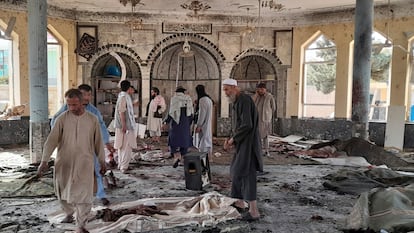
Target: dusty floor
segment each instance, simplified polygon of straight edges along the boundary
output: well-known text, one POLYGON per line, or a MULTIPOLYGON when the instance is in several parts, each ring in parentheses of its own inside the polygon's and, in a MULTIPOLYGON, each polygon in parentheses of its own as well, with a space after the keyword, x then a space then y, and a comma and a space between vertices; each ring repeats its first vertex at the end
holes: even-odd
MULTIPOLYGON (((353 195, 340 195, 323 187, 323 177, 344 168, 340 166, 320 165, 312 161, 287 155, 282 152, 272 152, 270 157, 265 157, 265 174, 258 177, 258 203, 262 218, 258 221, 250 223, 234 220, 222 223, 214 227, 205 227, 191 226, 151 232, 255 232, 259 233, 268 232, 309 232, 328 233, 342 232, 343 222, 358 197, 353 195)), ((47 214, 59 209, 58 202, 50 192, 44 192, 43 196, 29 197, 30 190, 26 190, 25 196, 21 196, 18 192, 10 193, 19 189, 27 178, 34 174, 34 168, 28 166, 27 161, 29 154, 28 145, 15 145, 1 148, 0 153, 0 232, 66 232, 57 226, 51 225, 47 220, 47 214), (25 168, 24 172, 17 172, 21 168, 25 168)), ((202 193, 215 190, 225 195, 229 194, 229 163, 231 155, 221 150, 220 138, 215 149, 216 155, 211 166, 212 183, 202 191, 185 190, 184 167, 172 168, 172 158, 156 162, 140 162, 132 164, 128 174, 122 174, 117 170, 113 170, 119 187, 107 190, 107 195, 112 203, 127 201, 150 197, 196 196, 202 193)), ((51 178, 44 177, 31 191, 38 193, 42 189, 50 190, 51 178)), ((96 199, 94 205, 102 205, 96 199)), ((155 149, 160 146, 152 145, 155 149)), ((161 149, 166 150, 164 145, 161 149)))

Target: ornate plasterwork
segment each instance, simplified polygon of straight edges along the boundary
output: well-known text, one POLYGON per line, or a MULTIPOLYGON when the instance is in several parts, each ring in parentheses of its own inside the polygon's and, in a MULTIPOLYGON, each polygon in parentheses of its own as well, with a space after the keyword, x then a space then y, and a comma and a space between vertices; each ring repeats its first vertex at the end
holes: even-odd
POLYGON ((162 32, 165 33, 187 33, 206 34, 211 34, 212 32, 212 24, 207 23, 174 23, 166 22, 162 24, 162 32))

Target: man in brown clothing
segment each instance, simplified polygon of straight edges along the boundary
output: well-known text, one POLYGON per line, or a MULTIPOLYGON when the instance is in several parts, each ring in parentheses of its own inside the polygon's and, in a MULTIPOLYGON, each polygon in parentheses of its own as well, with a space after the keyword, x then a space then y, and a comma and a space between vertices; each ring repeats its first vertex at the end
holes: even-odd
POLYGON ((54 180, 55 192, 64 212, 66 213, 66 218, 61 222, 72 222, 74 213, 76 212, 76 218, 77 232, 83 233, 88 232, 85 228, 88 215, 91 209, 93 200, 94 174, 94 155, 98 156, 101 167, 101 173, 105 173, 104 151, 104 147, 101 135, 99 122, 95 115, 86 111, 82 103, 82 93, 77 89, 70 89, 65 94, 66 101, 68 106, 68 111, 64 112, 57 118, 54 126, 49 134, 44 146, 41 164, 38 168, 38 175, 41 176, 44 170, 48 169, 48 162, 55 148, 58 148, 55 164, 54 175, 54 180))

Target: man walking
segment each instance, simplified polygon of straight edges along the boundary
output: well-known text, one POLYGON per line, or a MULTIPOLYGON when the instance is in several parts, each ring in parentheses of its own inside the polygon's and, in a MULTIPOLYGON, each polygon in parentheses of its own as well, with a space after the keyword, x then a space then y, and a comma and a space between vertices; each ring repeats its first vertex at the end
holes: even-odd
POLYGON ((257 108, 259 117, 259 128, 260 138, 265 151, 264 150, 263 156, 270 156, 269 149, 268 135, 272 133, 272 124, 273 114, 276 109, 274 97, 269 93, 267 91, 265 82, 261 82, 256 85, 256 92, 253 98, 255 104, 257 108))
MULTIPOLYGON (((95 115, 99 122, 103 141, 106 147, 109 152, 114 152, 114 149, 112 145, 109 140, 110 136, 105 123, 101 114, 99 110, 94 106, 90 103, 92 95, 92 87, 86 84, 82 84, 77 87, 82 92, 83 103, 85 110, 95 115)), ((98 160, 95 155, 94 163, 96 180, 97 182, 97 186, 96 197, 101 200, 103 205, 109 205, 110 203, 106 196, 104 188, 103 179, 102 174, 100 174, 100 165, 98 160)), ((68 110, 68 107, 66 103, 53 117, 51 121, 51 127, 53 127, 58 116, 59 116, 64 112, 68 110)))
POLYGON ((104 154, 104 149, 98 120, 96 116, 86 111, 82 102, 82 93, 77 89, 70 89, 65 94, 68 111, 63 113, 56 119, 55 124, 47 138, 45 143, 41 162, 37 172, 40 177, 48 167, 48 162, 55 148, 58 148, 55 164, 54 176, 55 192, 66 215, 63 221, 68 223, 73 221, 73 214, 76 213, 76 218, 77 232, 83 233, 88 232, 85 228, 87 218, 92 206, 93 198, 94 176, 94 157, 97 156, 101 166, 100 171, 102 175, 105 171, 104 154))
POLYGON ((242 219, 248 221, 258 220, 260 216, 257 206, 257 179, 256 171, 263 172, 263 164, 262 157, 260 153, 260 141, 258 127, 258 113, 251 97, 241 92, 237 85, 237 81, 233 79, 227 79, 223 81, 223 90, 225 94, 233 104, 232 119, 232 135, 224 144, 224 149, 227 150, 235 146, 236 150, 230 166, 230 173, 232 182, 231 191, 231 197, 239 199, 235 204, 238 208, 244 208, 244 200, 248 202, 250 210, 242 215, 242 219))
POLYGON ((195 120, 195 132, 199 135, 199 140, 198 145, 194 145, 202 152, 208 152, 209 161, 212 162, 212 120, 213 102, 210 96, 206 93, 204 85, 196 85, 196 91, 198 99, 197 99, 195 111, 197 116, 195 120))
POLYGON ((167 117, 164 121, 164 130, 169 123, 168 143, 170 150, 174 157, 173 167, 176 168, 182 160, 184 155, 188 153, 188 148, 192 146, 191 130, 190 130, 194 112, 193 103, 191 97, 185 93, 186 89, 180 85, 176 89, 175 95, 171 98, 169 112, 167 117))

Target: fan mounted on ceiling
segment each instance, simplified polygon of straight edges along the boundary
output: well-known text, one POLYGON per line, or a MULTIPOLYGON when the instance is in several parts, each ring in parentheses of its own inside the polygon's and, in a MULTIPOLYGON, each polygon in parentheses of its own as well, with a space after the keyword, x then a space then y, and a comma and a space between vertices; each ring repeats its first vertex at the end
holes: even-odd
POLYGON ((387 20, 385 24, 386 31, 386 38, 385 42, 379 45, 375 46, 374 50, 373 48, 373 53, 375 54, 379 54, 385 48, 398 48, 402 50, 407 53, 411 53, 408 50, 401 45, 393 45, 391 41, 389 36, 390 34, 390 24, 392 16, 391 15, 393 12, 393 8, 392 10, 390 0, 388 0, 387 5, 387 20))
POLYGON ((374 54, 379 54, 385 48, 389 48, 393 46, 390 40, 389 35, 389 26, 391 19, 391 15, 392 11, 391 7, 390 0, 388 0, 387 5, 387 19, 385 25, 386 31, 386 38, 385 42, 379 45, 375 46, 374 51, 373 49, 374 54))
POLYGON ((14 27, 16 20, 16 16, 15 18, 14 16, 10 18, 8 23, 7 26, 6 31, 5 29, 4 34, 0 34, 0 39, 4 39, 9 40, 11 39, 11 33, 14 27))

